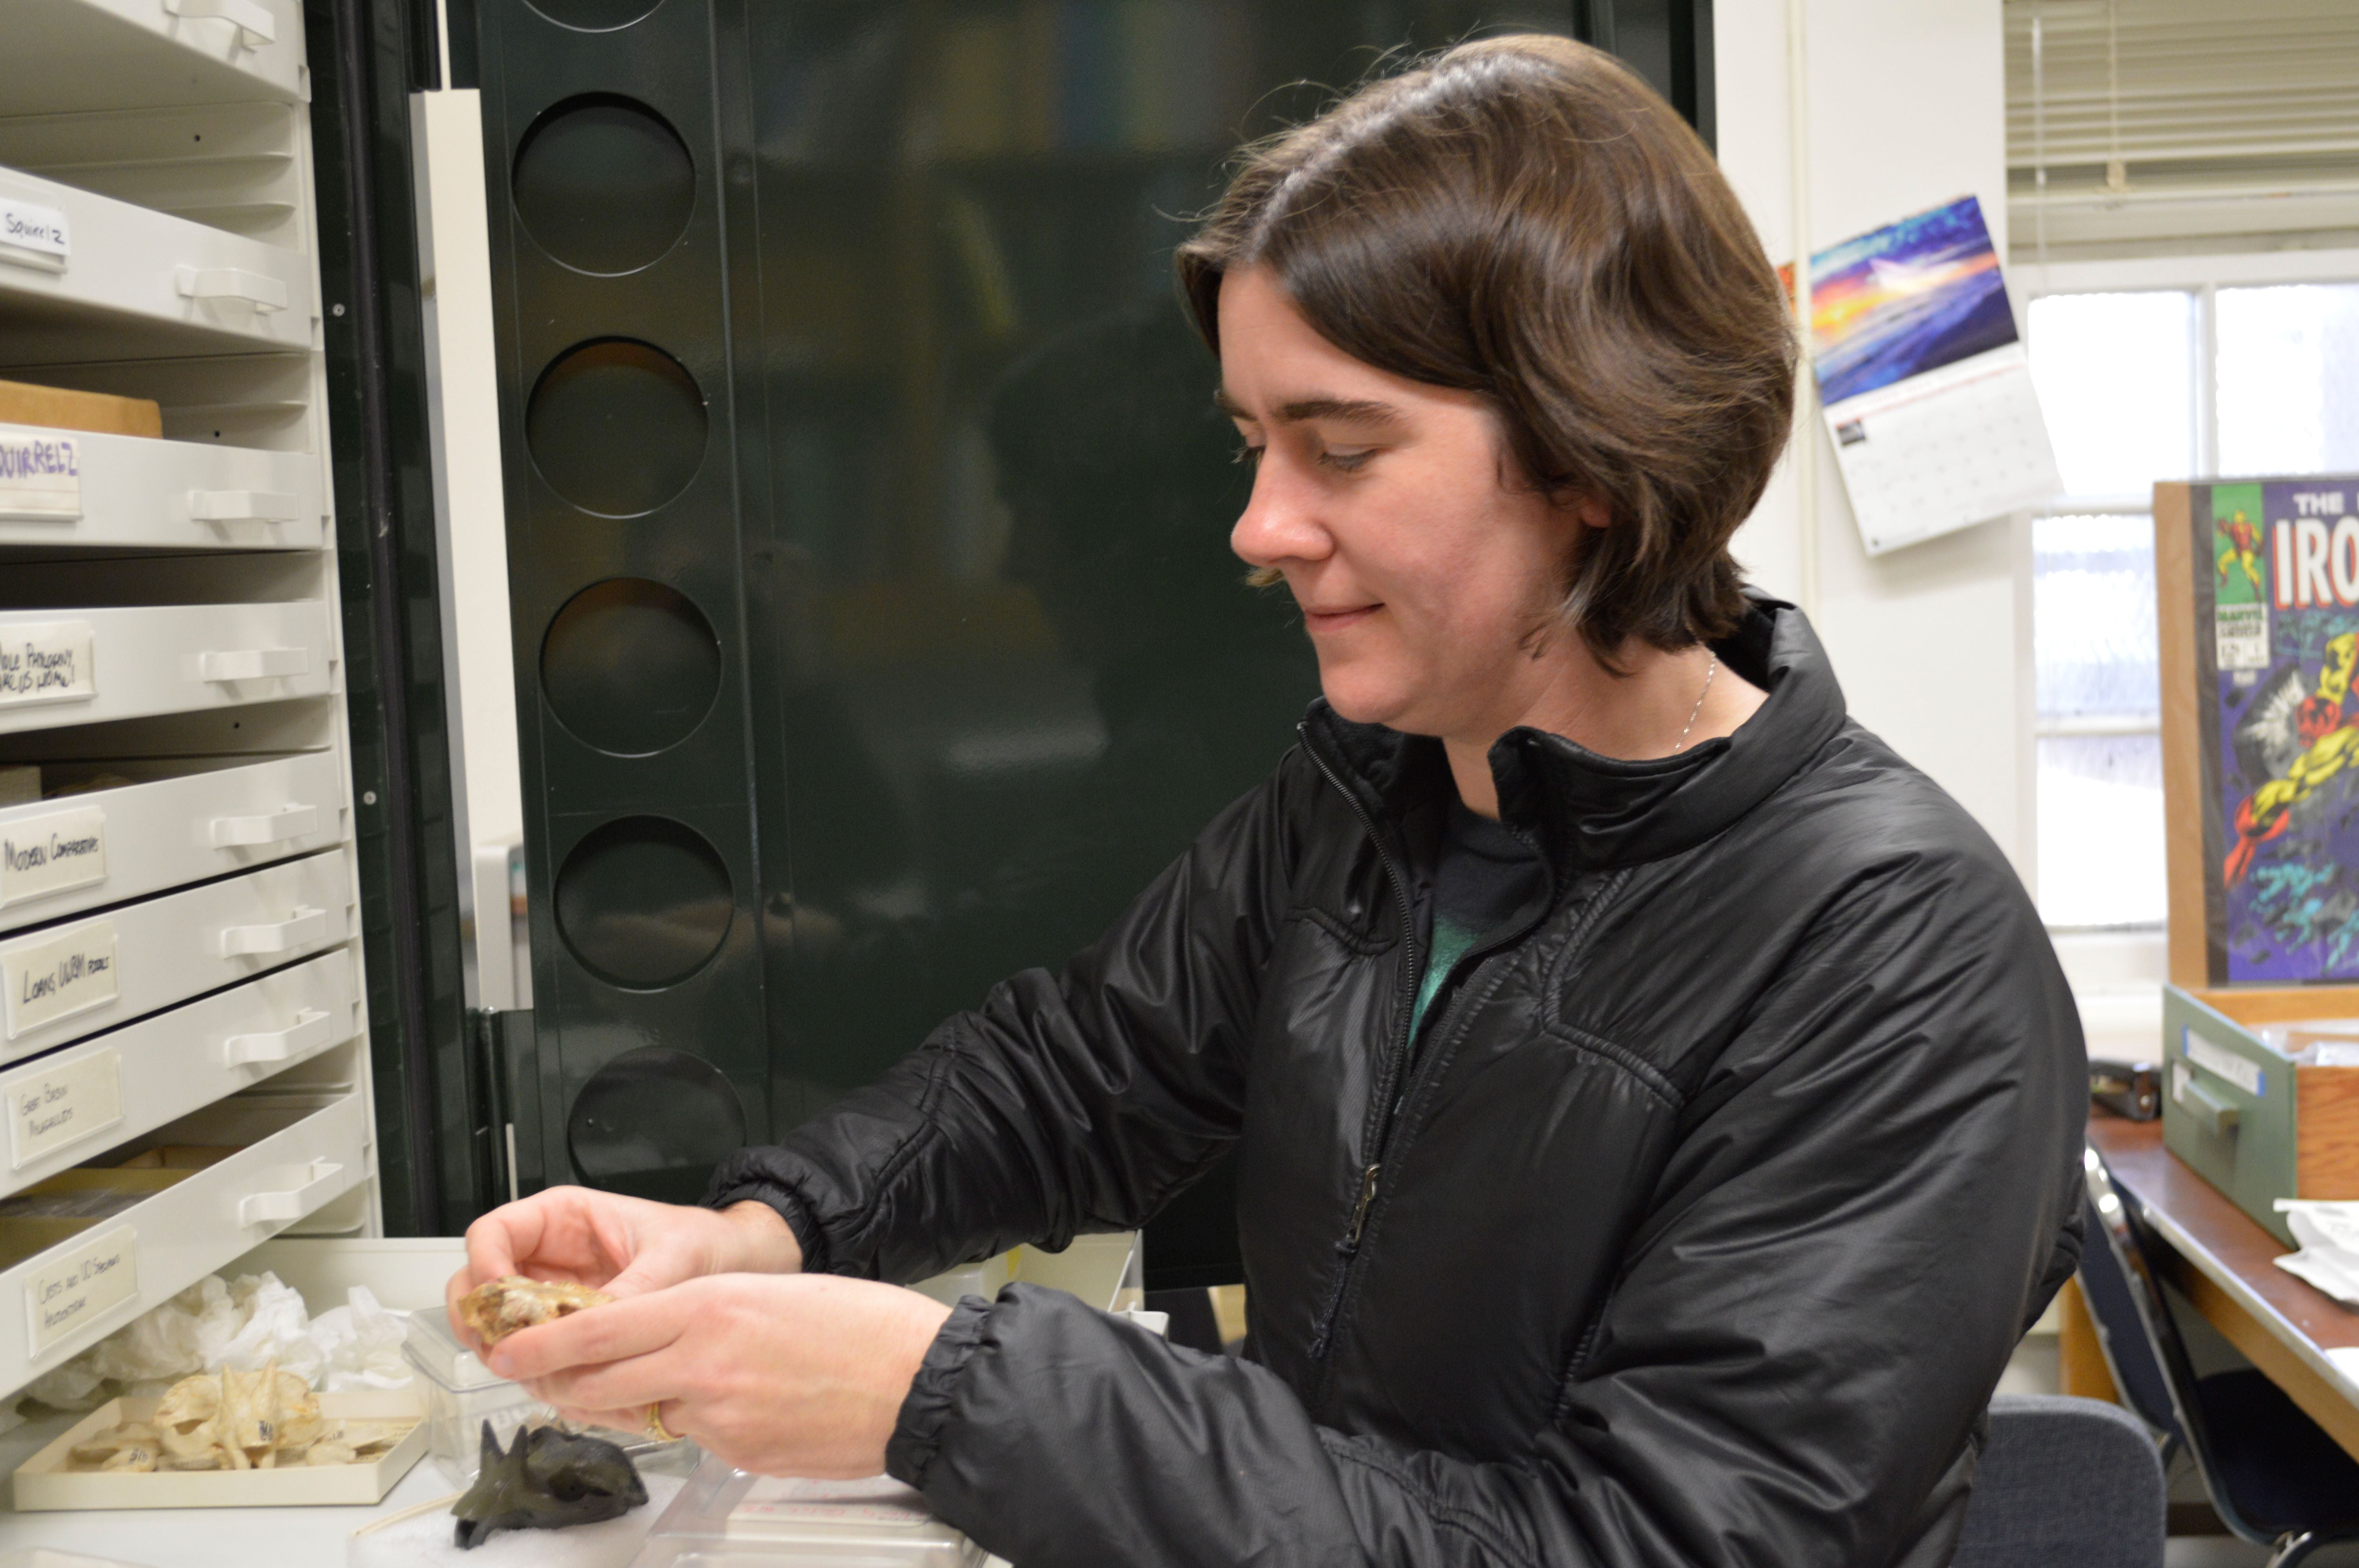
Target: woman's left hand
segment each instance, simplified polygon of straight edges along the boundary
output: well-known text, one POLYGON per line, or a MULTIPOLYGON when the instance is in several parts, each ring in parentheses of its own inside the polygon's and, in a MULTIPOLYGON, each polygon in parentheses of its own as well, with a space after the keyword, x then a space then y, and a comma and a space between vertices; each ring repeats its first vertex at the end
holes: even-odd
POLYGON ((912 1381, 950 1309, 909 1290, 833 1276, 724 1274, 697 1278, 516 1333, 501 1342, 488 1360, 494 1373, 515 1379, 571 1419, 629 1432, 646 1430, 649 1407, 659 1404, 663 1423, 742 1469, 774 1476, 856 1479, 883 1472, 886 1448, 912 1381))

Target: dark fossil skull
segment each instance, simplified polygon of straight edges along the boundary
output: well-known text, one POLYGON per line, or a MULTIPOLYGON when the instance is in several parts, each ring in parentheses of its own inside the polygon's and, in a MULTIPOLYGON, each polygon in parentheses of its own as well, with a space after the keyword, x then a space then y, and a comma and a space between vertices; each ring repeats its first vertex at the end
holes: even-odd
POLYGON ((551 1529, 615 1519, 647 1501, 647 1491, 627 1455, 613 1443, 546 1426, 520 1429, 512 1446, 504 1453, 487 1420, 482 1426, 481 1470, 474 1483, 452 1508, 457 1546, 470 1550, 501 1530, 551 1529))

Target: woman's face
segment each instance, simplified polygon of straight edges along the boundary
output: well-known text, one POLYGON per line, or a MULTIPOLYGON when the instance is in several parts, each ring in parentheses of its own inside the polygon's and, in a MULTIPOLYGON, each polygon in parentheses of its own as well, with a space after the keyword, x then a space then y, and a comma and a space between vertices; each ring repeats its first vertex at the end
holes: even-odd
POLYGON ((1250 565, 1277 569, 1297 600, 1318 655, 1325 697, 1344 718, 1422 734, 1488 740, 1522 719, 1553 677, 1553 658, 1534 659, 1533 633, 1549 622, 1576 533, 1594 508, 1558 506, 1536 492, 1506 486, 1514 470, 1497 418, 1478 395, 1413 382, 1359 362, 1316 333, 1263 267, 1229 273, 1218 298, 1223 402, 1257 468, 1249 503, 1233 529, 1232 548, 1250 565))

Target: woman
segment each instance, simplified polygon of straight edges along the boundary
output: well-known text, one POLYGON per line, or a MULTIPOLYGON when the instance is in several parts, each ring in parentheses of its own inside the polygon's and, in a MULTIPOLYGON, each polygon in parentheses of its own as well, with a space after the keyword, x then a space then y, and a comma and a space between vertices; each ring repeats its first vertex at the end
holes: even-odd
POLYGON ((454 1292, 511 1269, 604 1283, 625 1302, 506 1340, 493 1359, 560 1406, 619 1425, 658 1420, 751 1469, 826 1476, 891 1471, 985 1545, 1022 1564, 1942 1563, 1955 1541, 1984 1406, 2015 1343, 2074 1264, 2083 1066, 2073 1008, 2037 917, 2000 854, 1953 803, 1854 724, 1799 613, 1742 591, 1726 541, 1758 497, 1790 421, 1791 347, 1779 286, 1704 148, 1629 72, 1581 45, 1519 37, 1460 47, 1256 149, 1180 265, 1256 481, 1234 547, 1299 601, 1325 690, 1273 778, 1223 813, 1102 940, 1059 974, 1027 971, 780 1147, 744 1151, 722 1167, 704 1212, 560 1189, 480 1221, 454 1292), (892 1285, 1014 1244, 1138 1225, 1234 1142, 1253 1325, 1246 1357, 1207 1357, 1025 1286, 947 1309, 892 1285))

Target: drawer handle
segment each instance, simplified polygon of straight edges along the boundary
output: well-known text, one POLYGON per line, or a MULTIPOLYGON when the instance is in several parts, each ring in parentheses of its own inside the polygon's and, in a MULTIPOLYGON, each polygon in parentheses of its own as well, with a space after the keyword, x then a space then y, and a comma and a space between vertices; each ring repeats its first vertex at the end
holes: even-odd
POLYGON ((256 816, 216 817, 210 824, 211 841, 217 848, 241 847, 275 844, 316 832, 320 816, 319 807, 306 805, 290 805, 270 813, 256 816))
POLYGON ((2216 1093, 2199 1079, 2191 1077, 2182 1085, 2177 1097, 2180 1104, 2212 1137, 2222 1137, 2235 1131, 2240 1120, 2240 1108, 2233 1102, 2216 1093))
POLYGON ((326 1011, 307 1009, 299 1011, 290 1027, 275 1033, 250 1033, 230 1036, 225 1043, 229 1065, 283 1062, 329 1043, 333 1033, 333 1016, 326 1011))
POLYGON ((230 681, 301 676, 309 671, 310 661, 308 648, 273 648, 247 650, 208 652, 198 655, 199 677, 210 681, 230 681))
POLYGON ((295 522, 299 518, 300 507, 297 498, 290 494, 254 491, 190 492, 189 502, 191 520, 204 523, 295 522))
POLYGON ((240 1200, 238 1214, 241 1225, 301 1219, 343 1188, 343 1166, 337 1162, 310 1161, 306 1180, 295 1189, 249 1194, 240 1200))
POLYGON ((278 954, 316 942, 327 935, 328 916, 324 910, 299 907, 291 918, 273 924, 226 927, 221 934, 221 952, 225 957, 278 954))
POLYGON ((242 300, 251 305, 257 312, 268 313, 285 310, 288 303, 288 287, 282 280, 235 267, 201 268, 182 265, 175 268, 176 286, 180 296, 199 299, 225 298, 242 300))
POLYGON ((253 0, 163 0, 166 12, 183 18, 227 19, 238 27, 244 46, 252 50, 276 41, 276 20, 271 12, 253 0))

